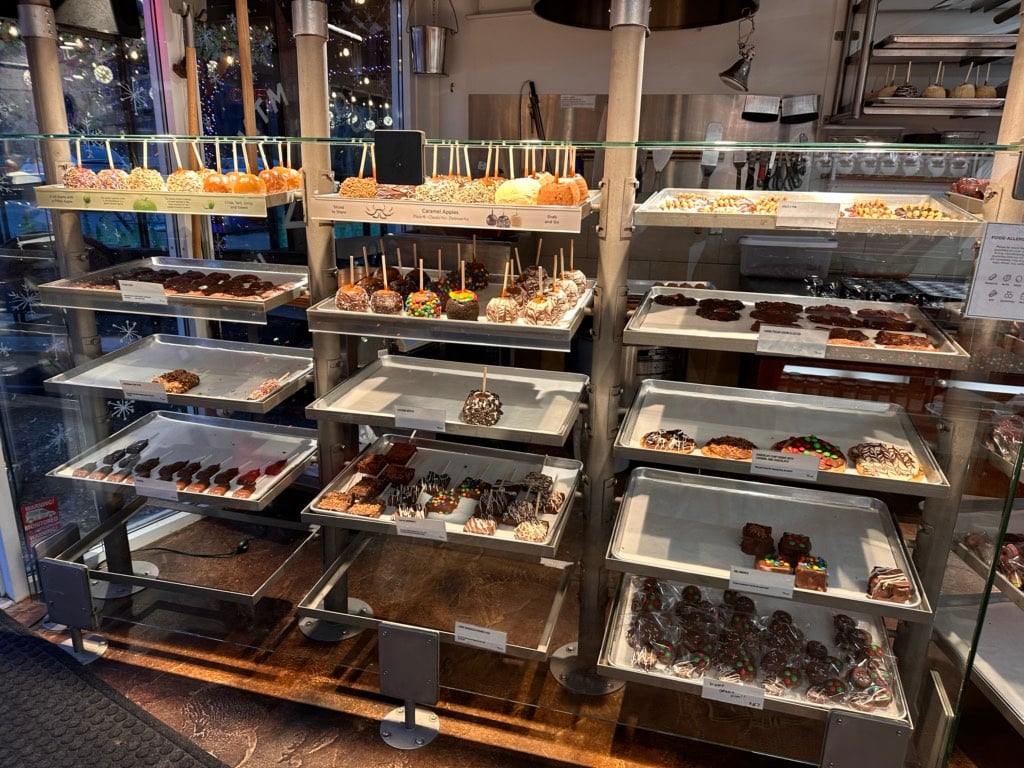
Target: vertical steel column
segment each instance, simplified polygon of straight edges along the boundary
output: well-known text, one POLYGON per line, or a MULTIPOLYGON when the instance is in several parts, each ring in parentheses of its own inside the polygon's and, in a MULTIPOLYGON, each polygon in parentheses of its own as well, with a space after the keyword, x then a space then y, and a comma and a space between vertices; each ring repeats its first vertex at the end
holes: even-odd
POLYGON ((552 662, 552 673, 571 691, 595 694, 606 693, 620 686, 596 675, 595 667, 600 653, 608 601, 607 575, 603 564, 614 512, 614 474, 612 448, 617 427, 621 392, 622 331, 626 318, 628 253, 636 186, 636 142, 638 138, 644 54, 650 13, 648 0, 613 0, 611 7, 611 62, 609 82, 607 142, 625 145, 606 147, 599 226, 599 261, 593 313, 594 330, 589 417, 590 431, 586 465, 589 481, 586 505, 578 647, 561 649, 552 662))
MULTIPOLYGON (((292 19, 299 76, 299 100, 300 134, 303 138, 329 137, 327 65, 327 4, 322 0, 293 0, 292 19)), ((310 220, 307 215, 306 236, 308 256, 310 301, 314 304, 332 295, 337 291, 336 265, 332 224, 310 220)), ((314 333, 314 383, 317 397, 323 396, 341 381, 349 361, 342 351, 342 337, 335 334, 314 333)), ((325 484, 341 470, 346 452, 346 442, 351 453, 353 432, 334 422, 320 419, 318 425, 320 480, 325 484)), ((302 144, 302 162, 305 200, 310 200, 314 194, 333 191, 330 160, 330 145, 325 142, 308 142, 302 144)), ((340 530, 326 527, 322 530, 325 568, 336 559, 344 548, 346 536, 340 530)), ((299 623, 303 631, 321 639, 342 638, 348 634, 343 627, 336 630, 312 618, 299 623)), ((347 581, 345 577, 325 599, 324 608, 330 610, 349 611, 347 581)))
MULTIPOLYGON (((65 135, 69 132, 58 54, 56 22, 48 0, 21 0, 18 7, 19 27, 25 42, 39 132, 43 134, 65 135)), ((79 215, 76 211, 51 211, 60 276, 71 279, 89 271, 88 250, 84 242, 79 215)), ((101 355, 100 341, 93 312, 86 310, 67 310, 69 340, 75 364, 80 365, 101 355)), ((93 445, 109 433, 107 415, 103 398, 80 396, 81 422, 85 439, 93 445)), ((42 140, 41 147, 46 183, 60 184, 65 170, 71 162, 70 143, 65 140, 42 140)), ((122 529, 104 540, 108 567, 112 571, 131 573, 131 558, 126 529, 122 529)), ((111 510, 119 506, 120 494, 98 493, 100 518, 104 520, 111 510)))
MULTIPOLYGON (((863 96, 867 82, 874 31, 876 26, 879 0, 866 0, 865 20, 855 77, 854 91, 851 97, 851 115, 855 118, 861 117, 863 109, 863 96)), ((852 32, 852 28, 846 30, 847 36, 852 32)), ((845 66, 845 55, 841 66, 845 66)))

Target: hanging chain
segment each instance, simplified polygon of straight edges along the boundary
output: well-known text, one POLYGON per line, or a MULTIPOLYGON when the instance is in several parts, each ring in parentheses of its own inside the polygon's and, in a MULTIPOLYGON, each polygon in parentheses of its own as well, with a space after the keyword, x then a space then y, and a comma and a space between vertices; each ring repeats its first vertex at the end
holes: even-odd
POLYGON ((749 42, 755 30, 754 13, 747 8, 744 12, 738 22, 738 36, 737 43, 740 56, 744 58, 750 58, 754 57, 755 47, 749 42), (749 23, 749 29, 744 35, 743 25, 745 21, 749 23))

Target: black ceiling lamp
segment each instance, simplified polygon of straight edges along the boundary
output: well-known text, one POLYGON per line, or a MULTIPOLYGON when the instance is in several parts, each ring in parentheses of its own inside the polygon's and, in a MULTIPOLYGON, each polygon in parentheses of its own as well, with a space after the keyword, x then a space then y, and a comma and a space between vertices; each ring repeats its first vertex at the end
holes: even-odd
MULTIPOLYGON (((759 8, 759 0, 650 0, 650 10, 649 27, 651 31, 687 29, 713 26, 737 20, 754 13, 759 8)), ((544 19, 565 25, 590 29, 608 30, 610 26, 610 3, 591 0, 533 0, 533 13, 544 19)))
POLYGON ((754 13, 752 12, 740 18, 738 22, 738 35, 737 42, 739 58, 733 65, 719 74, 722 81, 733 89, 744 92, 748 92, 748 80, 755 49, 750 40, 755 30, 754 13), (744 22, 750 25, 744 34, 744 22))

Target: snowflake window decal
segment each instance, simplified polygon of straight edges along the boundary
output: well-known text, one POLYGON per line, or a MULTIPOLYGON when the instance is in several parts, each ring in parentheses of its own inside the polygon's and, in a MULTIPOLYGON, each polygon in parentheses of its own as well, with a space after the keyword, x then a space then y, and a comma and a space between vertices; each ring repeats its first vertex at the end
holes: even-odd
POLYGON ((109 407, 113 418, 125 419, 134 414, 135 408, 135 401, 128 399, 121 399, 117 400, 111 400, 107 401, 109 407))
POLYGON ((137 329, 137 324, 135 321, 127 320, 123 323, 113 325, 114 329, 120 333, 120 339, 122 343, 127 344, 139 340, 141 336, 137 329))
POLYGON ((10 357, 12 350, 10 346, 3 342, 0 342, 0 358, 5 359, 10 357))
POLYGON ((13 306, 17 311, 30 312, 40 305, 40 299, 38 291, 33 288, 27 282, 23 282, 22 287, 18 290, 11 293, 11 301, 13 306))
POLYGON ((70 433, 63 424, 59 424, 46 434, 46 447, 50 449, 58 449, 68 444, 70 433))

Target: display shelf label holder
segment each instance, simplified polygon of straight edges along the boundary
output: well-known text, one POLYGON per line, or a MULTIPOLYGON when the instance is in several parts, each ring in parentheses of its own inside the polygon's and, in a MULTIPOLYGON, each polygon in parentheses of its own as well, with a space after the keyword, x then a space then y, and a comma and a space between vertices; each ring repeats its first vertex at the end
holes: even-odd
POLYGON ((120 384, 124 398, 146 402, 152 402, 166 404, 168 403, 168 395, 162 384, 155 382, 121 380, 120 384))
POLYGON ((442 520, 408 518, 395 520, 396 534, 400 536, 438 541, 448 541, 446 523, 442 520))
POLYGON ((394 410, 395 428, 423 430, 433 432, 445 433, 446 415, 445 411, 440 409, 418 408, 407 406, 395 405, 394 410))
POLYGON ((813 481, 817 480, 819 468, 819 460, 817 456, 809 456, 797 454, 785 454, 777 451, 761 450, 755 450, 752 457, 751 468, 751 474, 794 480, 813 481))
POLYGON ((118 284, 123 302, 145 304, 168 305, 168 298, 162 284, 128 280, 119 280, 118 284))
POLYGON ((764 691, 759 688, 705 677, 702 684, 701 698, 718 702, 760 710, 764 709, 764 691))
POLYGON ((839 203, 799 201, 783 201, 779 203, 776 218, 776 228, 806 229, 835 231, 838 225, 841 207, 839 203))
POLYGON ((777 573, 757 570, 756 568, 749 568, 734 566, 730 569, 729 585, 730 589, 747 593, 791 599, 794 591, 794 576, 790 574, 777 573))
POLYGON ((454 639, 456 643, 481 649, 493 651, 504 654, 507 647, 507 632, 494 630, 458 621, 455 624, 454 639))
POLYGON ((769 325, 762 325, 758 333, 756 350, 758 354, 772 354, 822 359, 826 358, 829 331, 825 330, 769 325))

